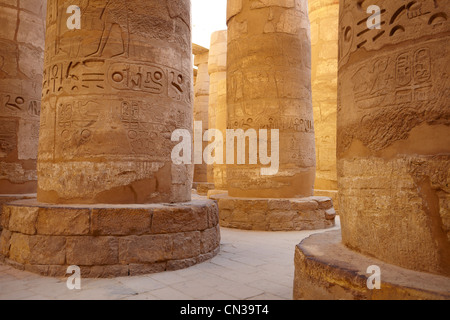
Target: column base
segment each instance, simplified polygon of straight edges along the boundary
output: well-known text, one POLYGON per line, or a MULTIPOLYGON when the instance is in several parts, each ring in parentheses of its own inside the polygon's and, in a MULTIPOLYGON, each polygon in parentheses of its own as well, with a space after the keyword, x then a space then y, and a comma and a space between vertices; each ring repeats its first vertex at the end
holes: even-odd
POLYGON ((294 299, 323 300, 337 299, 354 300, 388 300, 441 299, 450 299, 450 278, 401 268, 361 254, 348 248, 342 244, 341 231, 332 231, 313 235, 296 245, 295 258, 294 299), (367 280, 371 275, 366 272, 368 267, 375 265, 381 268, 381 289, 375 289, 371 290, 367 288, 367 280))
POLYGON ((227 192, 222 194, 211 195, 210 199, 218 201, 220 225, 224 227, 234 228, 248 230, 271 231, 294 231, 324 229, 334 227, 336 214, 332 202, 331 198, 321 197, 293 198, 286 199, 256 198, 244 198, 230 197, 227 192))
POLYGON ((223 194, 227 194, 228 192, 227 190, 223 190, 213 189, 214 190, 209 190, 207 194, 208 199, 211 199, 211 197, 216 195, 223 194))
POLYGON ((194 182, 193 185, 193 189, 196 189, 198 194, 206 196, 209 190, 211 190, 215 188, 214 185, 214 183, 200 182, 194 182))
POLYGON ((51 205, 39 203, 34 199, 18 201, 5 205, 2 223, 4 229, 0 241, 0 257, 4 262, 17 268, 47 276, 66 276, 67 266, 74 265, 81 267, 82 277, 87 278, 131 276, 186 268, 214 257, 219 252, 220 240, 220 231, 218 221, 218 208, 216 202, 209 200, 195 200, 185 203, 137 205, 51 205))
MULTIPOLYGON (((24 199, 31 199, 36 198, 36 194, 10 194, 12 195, 6 194, 0 194, 0 222, 1 220, 3 208, 3 205, 9 202, 11 202, 24 199)), ((2 230, 3 229, 1 223, 0 224, 0 234, 2 230)))
POLYGON ((314 195, 317 196, 322 196, 331 198, 333 202, 334 208, 337 214, 339 214, 339 210, 338 203, 339 205, 338 197, 339 195, 337 190, 323 190, 315 189, 314 191, 314 195))

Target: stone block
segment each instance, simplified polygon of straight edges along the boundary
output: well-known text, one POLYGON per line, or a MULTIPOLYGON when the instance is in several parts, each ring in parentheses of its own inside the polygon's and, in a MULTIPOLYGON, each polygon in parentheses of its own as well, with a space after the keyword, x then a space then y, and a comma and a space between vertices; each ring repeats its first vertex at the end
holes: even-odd
POLYGON ((86 266, 101 265, 109 265, 118 264, 119 260, 119 242, 117 238, 111 237, 103 237, 82 236, 78 237, 67 237, 66 251, 67 263, 70 265, 86 266))
POLYGON ((122 264, 126 263, 145 264, 165 261, 172 258, 173 242, 172 235, 160 234, 162 235, 155 235, 133 236, 123 237, 119 239, 119 259, 122 264))
POLYGON ((37 220, 37 233, 41 235, 88 235, 90 231, 89 222, 90 224, 90 210, 88 209, 53 208, 40 208, 37 220))
POLYGON ((91 228, 92 235, 140 235, 150 233, 152 213, 152 211, 147 209, 104 209, 92 209, 91 228))
POLYGON ((36 232, 36 223, 38 216, 39 209, 36 207, 26 207, 12 206, 8 209, 10 210, 10 215, 8 229, 13 232, 18 232, 24 234, 34 235, 36 232))

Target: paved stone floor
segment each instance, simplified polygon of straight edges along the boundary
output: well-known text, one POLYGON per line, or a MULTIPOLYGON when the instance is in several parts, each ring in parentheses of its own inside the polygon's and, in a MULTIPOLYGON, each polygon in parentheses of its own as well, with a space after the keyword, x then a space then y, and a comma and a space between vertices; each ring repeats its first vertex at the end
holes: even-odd
MULTIPOLYGON (((295 245, 310 235, 325 230, 315 231, 285 232, 267 232, 245 231, 222 228, 221 253, 211 260, 187 269, 144 276, 109 279, 82 279, 81 290, 69 290, 66 285, 66 279, 42 277, 31 273, 17 270, 5 265, 0 264, 0 300, 21 299, 27 300, 82 299, 93 300, 100 299, 177 300, 182 299, 192 300, 196 299, 205 300, 287 300, 292 299, 294 267, 293 261, 295 245)), ((341 227, 337 216, 335 228, 326 230, 333 230, 341 227)))

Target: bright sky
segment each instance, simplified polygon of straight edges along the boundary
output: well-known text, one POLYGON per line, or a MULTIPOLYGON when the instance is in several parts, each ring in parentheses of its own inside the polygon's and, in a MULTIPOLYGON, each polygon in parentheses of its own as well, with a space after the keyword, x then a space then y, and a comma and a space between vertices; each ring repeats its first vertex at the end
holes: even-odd
POLYGON ((215 31, 226 29, 226 4, 227 0, 191 0, 193 16, 193 43, 209 48, 210 46, 210 36, 215 31))

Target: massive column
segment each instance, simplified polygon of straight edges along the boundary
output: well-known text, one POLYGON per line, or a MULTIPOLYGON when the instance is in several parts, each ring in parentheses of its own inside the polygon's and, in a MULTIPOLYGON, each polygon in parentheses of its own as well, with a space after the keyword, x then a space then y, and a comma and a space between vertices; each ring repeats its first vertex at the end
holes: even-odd
POLYGON ((337 182, 336 159, 336 133, 337 99, 338 41, 339 0, 309 0, 309 16, 311 23, 312 63, 312 96, 314 115, 314 123, 316 142, 316 166, 315 195, 331 196, 337 210, 337 182))
MULTIPOLYGON (((229 0, 228 5, 228 44, 227 73, 228 129, 233 130, 246 130, 250 139, 242 138, 250 143, 244 148, 246 164, 232 163, 227 162, 228 196, 218 195, 221 225, 246 229, 283 230, 324 228, 334 225, 334 217, 335 213, 329 198, 312 198, 315 175, 315 147, 313 117, 311 94, 311 58, 310 29, 306 0, 257 2, 248 0, 229 0), (260 161, 265 156, 262 147, 266 147, 270 140, 268 150, 272 150, 273 170, 267 170, 265 161, 260 161), (259 161, 249 165, 251 159, 256 160, 253 153, 259 150, 259 161), (279 129, 279 141, 275 140, 273 129, 279 129), (260 137, 259 145, 252 135, 251 130, 260 137), (268 130, 267 136, 263 137, 259 130, 268 130), (279 147, 279 159, 276 152, 279 147)), ((234 140, 227 137, 227 149, 234 140)), ((236 147, 235 152, 238 158, 242 156, 236 147)))
POLYGON ((192 166, 172 163, 171 153, 178 141, 172 141, 172 133, 177 129, 183 129, 192 134, 192 117, 193 113, 191 21, 189 0, 127 0, 114 0, 106 2, 48 0, 47 26, 38 166, 38 200, 16 202, 6 207, 1 244, 3 258, 15 265, 47 275, 64 274, 68 265, 79 265, 87 277, 126 275, 177 269, 195 264, 213 256, 218 251, 219 231, 217 223, 217 207, 213 201, 201 200, 191 201, 192 166), (70 4, 81 7, 81 29, 69 30, 67 8, 70 4))
MULTIPOLYGON (((194 65, 198 67, 196 82, 194 88, 194 121, 201 122, 202 124, 202 132, 194 133, 203 136, 208 129, 208 125, 209 121, 208 117, 209 101, 209 93, 210 79, 208 71, 209 50, 194 43, 193 47, 194 61, 194 65)), ((214 188, 214 183, 208 183, 208 166, 206 162, 202 160, 202 164, 195 164, 194 169, 194 181, 193 186, 200 195, 206 195, 209 190, 214 188)), ((202 152, 207 145, 208 142, 203 142, 202 152)))
MULTIPOLYGON (((212 119, 215 122, 210 127, 221 131, 224 137, 226 132, 227 126, 226 76, 227 60, 227 30, 212 32, 210 45, 209 66, 209 72, 211 77, 210 92, 210 112, 213 114, 212 119)), ((214 163, 213 168, 213 177, 215 188, 215 193, 227 190, 227 182, 225 156, 225 153, 223 159, 223 164, 214 163)), ((225 149, 225 140, 224 138, 224 151, 225 149)))
POLYGON ((2 203, 32 196, 31 194, 36 193, 37 184, 36 161, 37 157, 42 80, 44 52, 45 2, 13 1, 1 1, 0 6, 0 19, 2 23, 0 34, 0 218, 2 213, 2 203))
POLYGON ((450 67, 448 61, 449 54, 450 8, 446 1, 397 2, 380 0, 369 2, 379 7, 381 14, 379 29, 368 27, 377 23, 366 13, 369 3, 341 0, 339 50, 338 151, 338 175, 342 229, 342 245, 339 233, 312 237, 297 248, 296 267, 297 265, 295 296, 303 298, 325 297, 372 298, 450 298, 450 191, 449 187, 450 159, 450 101, 448 93, 450 67), (378 265, 381 270, 381 290, 367 290, 364 277, 357 280, 354 273, 365 274, 369 265, 378 265), (329 267, 330 258, 334 260, 333 267, 329 267), (314 252, 321 252, 320 257, 314 252))

